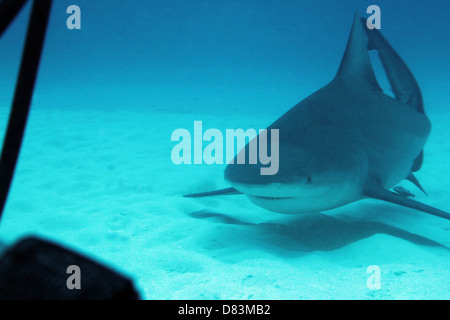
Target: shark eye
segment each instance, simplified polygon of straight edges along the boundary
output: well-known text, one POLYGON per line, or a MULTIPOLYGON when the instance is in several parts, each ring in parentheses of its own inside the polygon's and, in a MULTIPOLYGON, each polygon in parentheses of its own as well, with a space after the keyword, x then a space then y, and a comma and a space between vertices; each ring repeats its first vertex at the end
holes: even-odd
POLYGON ((311 184, 312 183, 312 179, 311 176, 308 176, 306 180, 306 184, 311 184))

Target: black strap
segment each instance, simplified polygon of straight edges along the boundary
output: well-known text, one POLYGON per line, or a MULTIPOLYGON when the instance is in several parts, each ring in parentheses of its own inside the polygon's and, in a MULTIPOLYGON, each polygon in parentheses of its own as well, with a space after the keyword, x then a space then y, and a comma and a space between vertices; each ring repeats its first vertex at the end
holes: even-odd
MULTIPOLYGON (((23 52, 18 79, 16 85, 11 111, 3 145, 0 161, 0 218, 3 211, 14 172, 22 141, 31 102, 40 59, 47 26, 52 0, 34 0, 26 37, 26 40, 23 52)), ((14 6, 12 12, 16 14, 21 9, 14 6)))
POLYGON ((0 0, 0 37, 14 19, 17 15, 23 6, 25 4, 26 0, 0 0))

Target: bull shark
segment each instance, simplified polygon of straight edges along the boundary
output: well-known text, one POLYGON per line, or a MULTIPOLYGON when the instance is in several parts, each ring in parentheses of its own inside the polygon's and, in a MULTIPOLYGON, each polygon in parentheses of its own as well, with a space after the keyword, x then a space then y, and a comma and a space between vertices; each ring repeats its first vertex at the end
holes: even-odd
MULTIPOLYGON (((279 129, 279 169, 276 175, 260 175, 260 169, 264 164, 228 164, 224 172, 225 180, 233 187, 214 191, 185 195, 185 197, 198 197, 233 194, 245 194, 254 204, 274 212, 292 214, 323 211, 336 208, 363 199, 372 198, 415 209, 450 220, 450 214, 389 190, 406 178, 425 192, 413 173, 421 168, 423 161, 423 149, 431 129, 431 124, 425 113, 420 88, 408 67, 377 29, 368 29, 363 18, 356 14, 344 54, 336 75, 331 82, 297 104, 267 128, 268 133, 272 129, 279 129), (377 82, 370 60, 369 50, 376 50, 381 61, 395 97, 385 94, 377 82)), ((249 143, 240 152, 249 153, 249 143)))

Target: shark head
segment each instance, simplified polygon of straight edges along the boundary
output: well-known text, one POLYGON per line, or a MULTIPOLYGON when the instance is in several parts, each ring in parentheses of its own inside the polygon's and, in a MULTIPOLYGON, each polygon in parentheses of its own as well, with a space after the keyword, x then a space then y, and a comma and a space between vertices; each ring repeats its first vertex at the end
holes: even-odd
MULTIPOLYGON (((351 138, 354 133, 351 126, 346 130, 339 130, 333 135, 328 134, 333 127, 340 125, 342 117, 336 117, 325 126, 314 126, 315 121, 322 122, 321 115, 317 113, 317 119, 304 120, 303 113, 309 113, 308 108, 317 108, 316 96, 314 94, 296 106, 284 116, 271 125, 268 129, 279 129, 279 141, 278 145, 279 165, 278 171, 272 175, 262 173, 261 168, 268 167, 259 161, 254 165, 247 161, 243 164, 237 164, 237 155, 234 162, 227 166, 224 173, 226 181, 237 190, 247 195, 250 200, 257 205, 271 211, 290 214, 314 212, 331 209, 356 200, 360 197, 361 186, 363 182, 364 158, 351 138), (300 119, 293 123, 292 119, 300 119)), ((244 153, 248 157, 250 151, 248 145, 239 152, 244 153)), ((268 140, 269 150, 274 146, 268 140)))
POLYGON ((338 171, 333 171, 323 172, 305 175, 293 176, 287 181, 280 179, 276 179, 272 182, 260 183, 259 179, 255 179, 254 183, 242 182, 241 179, 237 179, 236 175, 241 169, 235 169, 238 165, 234 166, 229 166, 230 169, 226 170, 226 180, 237 190, 245 194, 255 204, 265 209, 275 212, 288 214, 309 213, 332 209, 356 200, 360 196, 358 179, 358 175, 352 172, 346 175, 338 171), (354 179, 349 175, 353 175, 354 179))

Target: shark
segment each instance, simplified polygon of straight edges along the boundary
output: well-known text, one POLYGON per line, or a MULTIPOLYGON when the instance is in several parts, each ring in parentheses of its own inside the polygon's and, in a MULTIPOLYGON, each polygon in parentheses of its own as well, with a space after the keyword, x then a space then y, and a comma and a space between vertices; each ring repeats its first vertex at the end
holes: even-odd
MULTIPOLYGON (((277 213, 295 214, 326 211, 363 199, 376 199, 417 210, 450 220, 449 213, 390 190, 403 180, 409 180, 425 193, 414 173, 422 168, 424 156, 423 149, 431 131, 431 123, 425 113, 421 91, 416 80, 407 65, 377 29, 368 29, 365 19, 355 14, 351 30, 342 60, 335 76, 332 81, 297 104, 269 126, 266 130, 279 129, 279 171, 273 175, 261 175, 260 168, 265 165, 261 163, 227 164, 223 177, 232 187, 219 190, 185 195, 185 197, 200 197, 221 195, 244 194, 256 205, 277 213), (384 92, 378 83, 370 59, 369 50, 377 51, 393 93, 392 97, 384 92)), ((249 143, 240 152, 249 153, 249 143)), ((272 142, 268 140, 268 150, 272 142)))

